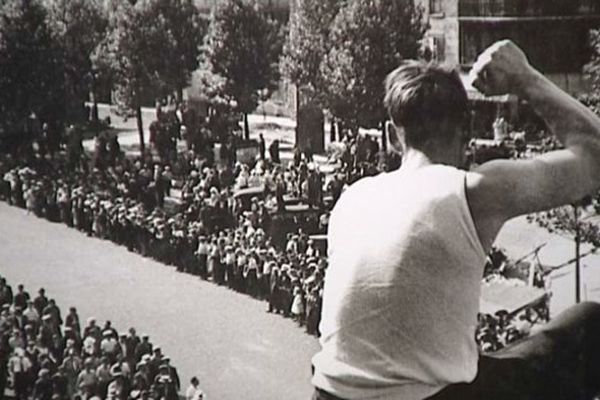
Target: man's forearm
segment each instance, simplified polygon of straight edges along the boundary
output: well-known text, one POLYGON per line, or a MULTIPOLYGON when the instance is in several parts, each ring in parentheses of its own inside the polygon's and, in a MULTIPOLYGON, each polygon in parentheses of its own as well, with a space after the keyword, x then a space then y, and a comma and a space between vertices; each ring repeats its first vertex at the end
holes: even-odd
POLYGON ((532 107, 544 120, 551 130, 566 147, 582 143, 596 143, 600 146, 600 119, 591 110, 562 90, 539 72, 534 70, 526 77, 522 77, 523 82, 519 86, 516 94, 523 99, 527 100, 532 107))

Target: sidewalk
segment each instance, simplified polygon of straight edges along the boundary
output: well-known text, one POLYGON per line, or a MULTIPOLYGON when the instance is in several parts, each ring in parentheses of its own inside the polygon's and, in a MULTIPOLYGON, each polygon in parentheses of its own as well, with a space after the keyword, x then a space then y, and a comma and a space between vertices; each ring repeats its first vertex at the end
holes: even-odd
MULTIPOLYGON (((271 116, 258 114, 249 114, 250 139, 258 139, 260 134, 262 133, 268 147, 273 140, 280 139, 280 157, 283 163, 293 160, 293 150, 295 143, 295 134, 296 122, 291 118, 271 116)), ((121 148, 128 154, 139 154, 139 137, 136 118, 124 118, 116 114, 115 107, 105 104, 98 104, 99 119, 103 119, 109 116, 111 120, 111 126, 117 131, 121 148)), ((155 120, 155 112, 154 108, 143 107, 142 112, 142 119, 144 130, 144 143, 149 144, 149 124, 155 120)), ((314 159, 324 173, 330 173, 335 167, 327 163, 327 156, 323 154, 315 154, 314 159)), ((94 149, 94 140, 90 139, 83 142, 84 148, 90 152, 94 149)), ((186 147, 181 140, 177 146, 182 150, 186 147)), ((326 139, 330 136, 326 133, 326 139)))

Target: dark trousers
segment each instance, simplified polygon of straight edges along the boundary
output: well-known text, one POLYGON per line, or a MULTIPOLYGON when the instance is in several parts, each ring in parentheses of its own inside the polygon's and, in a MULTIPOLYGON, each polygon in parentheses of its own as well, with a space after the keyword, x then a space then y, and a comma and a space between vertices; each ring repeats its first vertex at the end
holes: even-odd
MULTIPOLYGON (((473 382, 454 384, 448 386, 427 400, 592 400, 600 391, 600 303, 582 303, 568 309, 550 322, 538 333, 513 344, 498 352, 480 357, 477 375, 473 382)), ((313 400, 343 400, 331 394, 318 389, 314 393, 313 400)))

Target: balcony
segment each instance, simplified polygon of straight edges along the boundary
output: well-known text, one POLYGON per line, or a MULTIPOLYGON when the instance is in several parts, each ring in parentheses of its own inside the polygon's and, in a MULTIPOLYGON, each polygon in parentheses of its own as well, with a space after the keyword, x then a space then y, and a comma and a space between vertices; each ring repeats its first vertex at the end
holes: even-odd
POLYGON ((459 0, 459 16, 470 18, 520 18, 524 19, 547 18, 590 18, 600 16, 600 1, 596 0, 459 0))

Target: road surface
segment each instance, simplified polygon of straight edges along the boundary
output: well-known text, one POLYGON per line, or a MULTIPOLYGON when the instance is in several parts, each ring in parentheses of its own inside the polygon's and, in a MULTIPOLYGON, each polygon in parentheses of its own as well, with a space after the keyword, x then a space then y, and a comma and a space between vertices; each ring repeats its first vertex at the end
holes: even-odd
POLYGON ((184 390, 193 375, 197 375, 209 399, 279 400, 284 399, 306 400, 311 396, 310 375, 310 358, 318 349, 318 340, 306 334, 289 319, 266 313, 264 303, 185 274, 178 273, 172 268, 134 254, 107 241, 87 237, 78 231, 28 215, 22 210, 0 203, 0 272, 13 287, 22 282, 33 297, 40 286, 44 287, 51 298, 55 298, 64 314, 70 306, 76 306, 83 323, 89 316, 95 316, 101 325, 108 318, 118 330, 125 331, 132 325, 141 333, 147 332, 152 342, 160 346, 179 370, 184 390))

